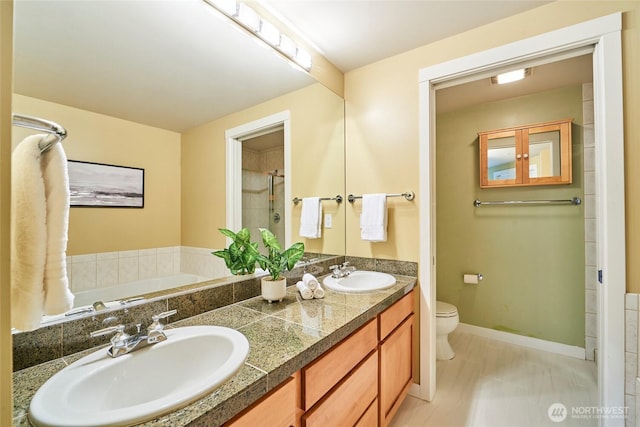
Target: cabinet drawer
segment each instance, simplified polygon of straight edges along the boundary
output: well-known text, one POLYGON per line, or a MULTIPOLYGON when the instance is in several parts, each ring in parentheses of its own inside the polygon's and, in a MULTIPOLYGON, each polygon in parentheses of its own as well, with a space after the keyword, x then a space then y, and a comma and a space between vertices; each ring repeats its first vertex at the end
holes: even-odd
POLYGON ((364 414, 360 419, 354 427, 367 427, 378 426, 378 399, 375 399, 371 404, 364 414))
POLYGON ((376 350, 350 374, 344 380, 339 386, 335 389, 314 408, 303 416, 303 427, 354 426, 367 410, 377 395, 378 387, 378 354, 376 350))
POLYGON ((284 383, 225 425, 228 427, 253 427, 261 425, 273 427, 288 427, 296 424, 296 408, 297 382, 295 378, 291 377, 284 383))
POLYGON ((377 346, 377 328, 376 321, 372 320, 318 359, 303 369, 303 409, 307 410, 317 402, 377 346))
POLYGON ((379 315, 379 340, 382 341, 408 316, 414 311, 414 290, 410 292, 379 315))

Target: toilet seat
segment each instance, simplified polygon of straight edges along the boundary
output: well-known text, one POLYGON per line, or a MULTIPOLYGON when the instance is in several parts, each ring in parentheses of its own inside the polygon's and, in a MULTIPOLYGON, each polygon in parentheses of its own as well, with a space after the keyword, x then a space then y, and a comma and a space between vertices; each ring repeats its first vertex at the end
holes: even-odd
POLYGON ((441 318, 447 318, 454 317, 458 315, 457 309, 454 305, 439 301, 436 301, 436 317, 441 318))

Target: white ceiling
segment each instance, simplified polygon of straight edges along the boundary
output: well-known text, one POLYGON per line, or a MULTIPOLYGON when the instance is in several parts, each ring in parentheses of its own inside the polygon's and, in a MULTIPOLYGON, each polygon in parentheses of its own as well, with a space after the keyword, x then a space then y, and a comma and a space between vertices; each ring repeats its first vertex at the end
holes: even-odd
MULTIPOLYGON (((14 88, 17 93, 166 129, 183 131, 313 83, 313 79, 254 41, 248 35, 210 13, 201 0, 129 1, 95 0, 61 1, 15 0, 14 88)), ((448 36, 542 5, 546 1, 479 0, 469 1, 263 0, 272 11, 288 20, 323 52, 326 57, 344 71, 349 70, 448 36)), ((15 112, 29 115, 28 110, 15 112)))
POLYGON ((503 0, 318 0, 260 0, 263 4, 314 44, 324 56, 342 71, 346 72, 377 61, 519 13, 545 4, 551 1, 503 0))

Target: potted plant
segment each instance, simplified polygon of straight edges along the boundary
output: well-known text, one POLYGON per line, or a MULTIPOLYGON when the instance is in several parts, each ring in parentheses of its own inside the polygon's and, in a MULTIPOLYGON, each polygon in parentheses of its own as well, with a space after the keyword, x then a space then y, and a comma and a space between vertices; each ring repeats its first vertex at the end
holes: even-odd
POLYGON ((212 252, 212 254, 225 260, 226 267, 230 270, 233 275, 237 275, 250 274, 254 273, 257 259, 260 254, 258 250, 258 243, 251 242, 250 229, 244 228, 235 233, 230 230, 221 228, 218 230, 224 235, 232 240, 228 248, 212 252))
POLYGON ((280 301, 286 296, 286 278, 281 275, 286 271, 293 269, 295 265, 304 255, 304 244, 300 242, 295 243, 290 247, 283 251, 275 235, 267 229, 260 229, 264 245, 268 252, 266 256, 261 254, 258 255, 257 261, 261 268, 269 272, 269 276, 263 277, 261 285, 262 295, 264 299, 270 302, 276 301, 280 301))

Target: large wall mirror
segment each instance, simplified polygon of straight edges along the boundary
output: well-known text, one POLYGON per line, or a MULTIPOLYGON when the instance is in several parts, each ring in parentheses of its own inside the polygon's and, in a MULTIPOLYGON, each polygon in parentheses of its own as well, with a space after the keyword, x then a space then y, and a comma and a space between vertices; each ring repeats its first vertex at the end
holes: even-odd
MULTIPOLYGON (((68 249, 68 268, 73 290, 80 305, 100 299, 110 301, 128 297, 124 294, 77 298, 87 291, 120 286, 124 293, 130 282, 187 272, 199 276, 230 275, 225 268, 213 263, 212 251, 228 244, 217 228, 227 226, 225 211, 225 131, 243 124, 286 111, 290 117, 290 170, 286 170, 272 157, 282 147, 251 141, 246 150, 250 190, 280 193, 280 175, 289 176, 290 194, 299 197, 344 195, 344 99, 211 11, 202 0, 149 2, 81 1, 15 1, 13 112, 54 121, 65 127, 70 135, 62 142, 68 158, 72 160, 144 169, 144 208, 71 208, 68 249)), ((298 237, 300 206, 284 199, 281 209, 286 210, 291 241, 304 241, 309 253, 343 255, 345 250, 344 206, 324 205, 334 220, 321 239, 308 240, 298 237)), ((13 127, 13 146, 35 131, 13 127)))

